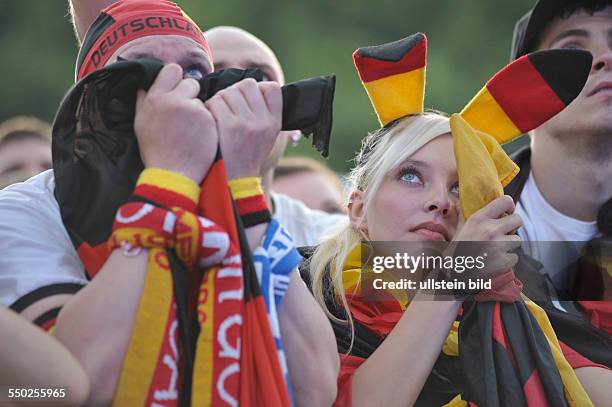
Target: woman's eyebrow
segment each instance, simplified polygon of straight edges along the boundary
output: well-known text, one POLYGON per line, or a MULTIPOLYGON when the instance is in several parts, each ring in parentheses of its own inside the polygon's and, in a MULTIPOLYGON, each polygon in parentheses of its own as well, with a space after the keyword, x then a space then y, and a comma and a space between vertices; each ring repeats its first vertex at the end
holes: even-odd
POLYGON ((408 165, 410 165, 418 167, 427 168, 431 167, 432 166, 428 163, 423 161, 418 160, 408 159, 402 163, 403 166, 408 165))

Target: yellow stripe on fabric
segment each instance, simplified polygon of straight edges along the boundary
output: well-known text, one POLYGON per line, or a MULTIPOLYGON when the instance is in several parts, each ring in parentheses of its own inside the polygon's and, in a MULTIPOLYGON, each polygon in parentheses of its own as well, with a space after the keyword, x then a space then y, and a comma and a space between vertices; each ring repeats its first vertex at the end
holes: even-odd
POLYGON ((526 299, 525 302, 528 308, 538 323, 546 337, 549 344, 554 361, 559 371, 564 388, 564 393, 570 407, 592 407, 593 404, 576 375, 573 369, 565 358, 560 347, 557 337, 544 310, 532 301, 526 299))
POLYGON ((208 270, 207 275, 201 285, 200 294, 198 301, 198 319, 201 329, 197 342, 196 353, 194 363, 194 373, 193 377, 192 388, 198 390, 192 392, 192 406, 210 406, 212 402, 213 376, 212 365, 213 367, 214 337, 214 304, 216 296, 214 281, 220 268, 216 267, 208 270))
MULTIPOLYGON (((362 250, 368 250, 367 245, 362 243, 354 246, 347 256, 344 263, 342 271, 342 285, 346 295, 361 295, 361 286, 364 285, 368 287, 372 286, 374 278, 379 278, 385 281, 397 281, 397 277, 390 272, 374 273, 370 269, 362 270, 362 250), (367 246, 364 248, 361 246, 367 246)), ((403 310, 407 308, 409 301, 408 296, 405 290, 386 289, 386 292, 396 299, 403 310)), ((333 277, 334 291, 339 292, 336 282, 336 275, 334 270, 333 277)))
POLYGON ((262 187, 261 180, 259 177, 245 177, 227 181, 233 198, 234 199, 241 199, 264 194, 262 187))
POLYGON ((516 137, 522 133, 507 115, 490 93, 486 87, 483 87, 478 93, 464 108, 460 114, 473 128, 482 132, 492 135, 498 142, 502 144, 516 137))
POLYGON ((459 321, 454 321, 450 331, 446 339, 442 349, 443 353, 450 356, 459 356, 458 333, 459 325, 459 321))
POLYGON ((520 170, 518 166, 507 154, 496 139, 488 134, 478 131, 475 132, 480 138, 489 153, 494 163, 497 170, 497 176, 503 187, 506 187, 514 178, 518 174, 520 170))
POLYGON ((363 84, 374 108, 381 124, 383 126, 396 119, 411 114, 423 112, 425 83, 425 74, 426 68, 424 67, 412 71, 383 78, 363 84))
POLYGON ((200 225, 197 215, 186 211, 183 211, 174 213, 181 213, 177 220, 177 224, 181 227, 175 227, 174 247, 180 260, 190 269, 194 267, 198 259, 199 249, 201 242, 200 225))
POLYGON ((145 184, 168 190, 184 196, 188 198, 195 203, 197 204, 200 192, 200 188, 196 182, 189 178, 181 174, 160 168, 146 168, 140 175, 137 182, 137 185, 145 184))
POLYGON ((518 172, 518 168, 507 155, 496 140, 491 137, 481 133, 477 133, 461 116, 455 114, 450 117, 450 124, 459 182, 459 196, 461 209, 466 220, 474 213, 495 199, 503 195, 502 181, 508 183, 518 172))
POLYGON ((468 405, 466 401, 462 400, 461 395, 459 394, 449 402, 443 406, 441 407, 467 407, 467 405, 468 405))
POLYGON ((164 249, 153 248, 149 250, 149 260, 147 266, 147 276, 133 327, 131 340, 124 361, 114 400, 112 406, 141 406, 145 404, 164 338, 168 321, 168 317, 172 304, 172 281, 170 271, 163 268, 156 262, 165 259, 167 265, 167 256, 164 249))
POLYGON ((135 247, 150 248, 154 247, 157 248, 167 248, 172 247, 172 239, 162 236, 158 231, 146 228, 138 227, 124 227, 114 230, 108 242, 111 249, 115 246, 122 242, 126 242, 135 247))

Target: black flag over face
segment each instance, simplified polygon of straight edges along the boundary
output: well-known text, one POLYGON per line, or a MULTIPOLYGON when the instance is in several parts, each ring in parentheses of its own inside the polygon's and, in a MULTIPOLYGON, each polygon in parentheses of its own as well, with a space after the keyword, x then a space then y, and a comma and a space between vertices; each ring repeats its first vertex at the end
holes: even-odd
MULTIPOLYGON (((147 59, 129 61, 122 60, 92 73, 74 85, 65 96, 56 115, 53 127, 53 165, 56 183, 55 196, 59 203, 64 222, 76 248, 85 241, 94 246, 104 242, 109 236, 113 218, 118 207, 123 204, 132 191, 143 166, 133 128, 137 89, 149 89, 164 64, 160 61, 147 59)), ((335 75, 307 79, 282 86, 283 110, 282 130, 301 130, 304 134, 313 134, 313 144, 323 156, 327 156, 332 122, 332 108, 335 85, 335 75)), ((258 81, 264 79, 260 69, 228 69, 206 75, 200 81, 200 99, 205 101, 219 91, 245 78, 252 78, 258 81)))

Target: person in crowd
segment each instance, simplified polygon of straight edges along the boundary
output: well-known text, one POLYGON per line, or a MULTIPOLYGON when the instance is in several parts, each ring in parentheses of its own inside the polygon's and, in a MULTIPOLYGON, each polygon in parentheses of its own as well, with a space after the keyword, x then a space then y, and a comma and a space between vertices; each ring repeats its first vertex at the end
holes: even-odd
MULTIPOLYGON (((173 3, 162 0, 119 1, 104 9, 97 20, 97 30, 90 30, 82 45, 76 67, 76 78, 80 79, 120 57, 127 59, 148 57, 162 60, 165 64, 148 92, 140 91, 137 98, 134 131, 145 170, 142 175, 153 183, 168 179, 190 197, 180 202, 197 202, 199 186, 213 164, 217 144, 221 146, 229 180, 256 179, 280 131, 282 104, 279 83, 269 81, 258 83, 252 80, 244 80, 220 92, 204 104, 197 98, 200 78, 213 70, 213 58, 202 30, 173 3), (253 147, 248 149, 233 147, 246 144, 253 147), (152 24, 163 19, 167 24, 152 24)), ((29 319, 55 326, 55 336, 81 363, 92 385, 88 404, 107 404, 120 394, 120 378, 131 337, 131 333, 141 298, 147 290, 149 250, 113 250, 90 282, 63 223, 58 204, 54 197, 54 176, 51 170, 0 193, 0 228, 2 251, 7 254, 0 262, 0 300, 6 305, 17 306, 29 319)), ((282 337, 293 397, 297 405, 328 405, 335 396, 335 379, 338 362, 329 325, 299 277, 293 273, 285 288, 286 294, 278 311, 278 321, 282 337)), ((267 229, 264 224, 258 224, 245 230, 252 249, 258 246, 267 229)), ((176 390, 170 387, 168 397, 176 399, 176 390)), ((209 390, 220 398, 218 385, 209 390)), ((176 386, 176 380, 167 376, 171 386, 176 386)))
MULTIPOLYGON (((515 198, 518 212, 525 222, 518 232, 523 240, 523 250, 542 264, 541 272, 547 278, 550 295, 554 300, 570 300, 579 298, 585 284, 590 286, 586 300, 603 299, 603 279, 610 279, 604 269, 584 280, 585 273, 577 270, 576 264, 586 243, 594 239, 609 240, 612 230, 610 211, 612 203, 612 116, 612 2, 607 0, 561 1, 539 0, 531 10, 517 22, 513 36, 511 58, 515 59, 532 51, 554 49, 577 49, 589 51, 593 56, 592 66, 587 83, 576 99, 559 114, 530 133, 531 143, 511 156, 522 170, 506 191, 515 198)), ((596 325, 611 327, 612 309, 610 305, 582 302, 577 306, 597 320, 596 325)), ((556 307, 564 311, 574 312, 576 303, 553 301, 556 307)))
MULTIPOLYGON (((346 216, 328 211, 318 207, 311 207, 303 205, 300 199, 280 191, 275 191, 272 187, 276 169, 289 141, 299 139, 300 135, 298 131, 292 132, 281 132, 270 154, 265 160, 261 170, 262 186, 268 202, 274 214, 292 235, 297 246, 308 246, 320 243, 325 236, 333 231, 339 225, 347 221, 346 216)), ((219 70, 232 67, 243 69, 256 67, 262 70, 265 78, 284 85, 284 75, 281 66, 272 50, 262 41, 250 33, 237 27, 219 26, 207 30, 205 34, 209 42, 215 61, 215 69, 219 70)))
POLYGON ((0 374, 0 381, 3 385, 3 393, 18 390, 20 394, 3 394, 4 401, 8 401, 9 406, 31 405, 33 399, 38 398, 45 399, 45 404, 55 406, 81 406, 88 397, 89 385, 86 374, 81 366, 71 353, 66 350, 60 343, 40 329, 11 310, 0 306, 0 357, 3 368, 0 374), (23 399, 17 400, 21 395, 21 389, 36 389, 38 396, 31 395, 29 399, 26 394, 23 399))
MULTIPOLYGON (((522 120, 521 109, 532 109, 542 122, 560 110, 541 116, 550 94, 531 94, 529 106, 512 106, 512 92, 528 92, 539 87, 527 78, 530 64, 526 58, 496 75, 460 114, 449 118, 442 114, 423 112, 423 92, 425 61, 425 39, 420 33, 406 39, 383 45, 358 49, 354 55, 357 68, 383 127, 369 135, 364 141, 349 177, 352 184, 347 206, 350 224, 320 245, 304 253, 310 256, 302 268, 302 275, 334 326, 341 360, 336 406, 363 406, 381 404, 386 406, 429 405, 462 406, 495 403, 502 405, 562 405, 553 400, 571 405, 605 405, 607 389, 612 383, 610 370, 557 343, 549 342, 555 351, 546 369, 529 368, 531 374, 544 382, 553 376, 563 376, 563 385, 545 396, 539 384, 522 388, 491 366, 504 357, 495 352, 496 362, 488 352, 485 326, 467 335, 465 324, 480 325, 495 302, 504 312, 521 307, 521 284, 511 276, 506 285, 480 292, 472 297, 466 294, 447 301, 436 300, 433 294, 421 291, 412 297, 391 292, 368 298, 368 272, 362 269, 365 250, 371 250, 370 241, 434 241, 445 242, 476 241, 500 244, 508 251, 521 244, 515 232, 523 223, 510 196, 503 195, 501 186, 508 183, 519 171, 494 140, 507 141, 509 132, 522 120), (505 395, 521 393, 523 401, 510 402, 505 395), (471 358, 483 362, 471 364, 465 362, 471 358), (500 398, 490 399, 490 389, 500 398), (507 110, 513 110, 514 118, 507 116, 507 110), (490 139, 474 128, 495 137, 490 139), (402 93, 402 84, 411 91, 402 93)), ((534 331, 553 337, 548 321, 540 308, 530 301, 527 307, 538 322, 510 346, 508 337, 493 339, 493 351, 512 347, 514 362, 550 352, 548 347, 523 348, 534 331)), ((501 315, 492 321, 493 331, 520 333, 523 329, 501 315)), ((574 68, 585 75, 591 59, 582 59, 574 68)), ((513 371, 510 361, 502 370, 513 371)), ((519 258, 511 258, 511 267, 519 258)))
POLYGON ((51 128, 49 124, 35 117, 18 116, 0 123, 0 189, 16 182, 20 182, 51 168, 51 128))
POLYGON ((336 173, 320 162, 307 157, 287 157, 281 159, 274 173, 274 180, 272 188, 274 192, 286 195, 301 201, 310 208, 330 213, 339 213, 343 212, 342 206, 343 192, 342 182, 336 173))

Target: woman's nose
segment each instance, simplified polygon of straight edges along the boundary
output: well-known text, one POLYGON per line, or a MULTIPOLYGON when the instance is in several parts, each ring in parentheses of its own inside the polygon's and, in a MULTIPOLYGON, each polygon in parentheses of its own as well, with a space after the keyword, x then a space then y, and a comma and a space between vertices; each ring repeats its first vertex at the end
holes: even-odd
POLYGON ((448 216, 451 211, 453 203, 449 192, 445 187, 443 191, 442 188, 438 188, 438 191, 435 191, 425 205, 425 210, 428 212, 438 212, 444 216, 448 216))

